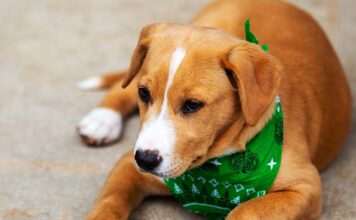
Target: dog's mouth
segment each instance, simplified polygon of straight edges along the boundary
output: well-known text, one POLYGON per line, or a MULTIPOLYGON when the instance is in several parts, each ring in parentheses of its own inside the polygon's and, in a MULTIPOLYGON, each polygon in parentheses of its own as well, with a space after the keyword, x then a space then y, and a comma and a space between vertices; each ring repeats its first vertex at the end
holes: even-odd
POLYGON ((193 164, 202 159, 202 156, 198 156, 192 161, 192 165, 193 164))
POLYGON ((160 171, 160 169, 148 170, 143 169, 136 164, 136 167, 139 172, 148 173, 149 173, 158 177, 163 178, 173 178, 177 177, 181 175, 188 170, 189 170, 198 166, 202 163, 203 157, 202 155, 198 156, 197 156, 190 162, 185 161, 181 160, 177 160, 172 164, 168 167, 170 168, 160 171))
POLYGON ((154 170, 149 172, 150 173, 156 176, 163 178, 174 178, 179 176, 186 172, 186 171, 191 169, 197 166, 196 164, 200 164, 200 163, 203 158, 203 156, 197 156, 190 162, 181 161, 181 164, 179 161, 173 164, 169 169, 162 172, 154 170))
POLYGON ((200 165, 202 161, 203 157, 204 156, 199 155, 201 156, 198 156, 193 160, 188 168, 189 169, 191 169, 195 167, 200 165))

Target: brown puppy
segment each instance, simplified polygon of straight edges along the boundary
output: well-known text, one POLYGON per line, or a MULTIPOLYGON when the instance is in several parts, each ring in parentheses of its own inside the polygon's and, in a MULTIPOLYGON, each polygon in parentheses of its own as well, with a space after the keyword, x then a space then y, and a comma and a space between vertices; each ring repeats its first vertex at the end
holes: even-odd
POLYGON ((351 105, 349 88, 337 57, 323 31, 308 14, 286 3, 269 0, 221 0, 213 3, 206 8, 188 25, 162 24, 151 25, 144 28, 133 56, 131 66, 127 72, 115 74, 101 79, 95 78, 80 85, 84 88, 95 87, 113 87, 99 108, 90 113, 79 125, 79 132, 88 144, 103 144, 113 142, 120 134, 122 120, 139 105, 142 128, 133 151, 128 152, 117 164, 106 181, 104 188, 93 209, 87 219, 127 219, 131 211, 146 197, 152 195, 169 195, 169 191, 160 177, 175 177, 192 168, 200 165, 209 159, 233 152, 244 151, 246 143, 263 127, 271 116, 275 97, 279 94, 284 111, 284 139, 281 166, 277 177, 268 194, 241 204, 230 212, 226 219, 315 219, 320 215, 322 194, 319 172, 332 161, 345 139, 351 120, 351 105), (269 45, 271 52, 265 53, 258 46, 245 42, 243 24, 248 17, 253 23, 253 30, 262 42, 269 45), (151 174, 138 171, 133 155, 138 152, 148 152, 155 160, 145 164, 139 163, 142 169, 149 167, 151 174))

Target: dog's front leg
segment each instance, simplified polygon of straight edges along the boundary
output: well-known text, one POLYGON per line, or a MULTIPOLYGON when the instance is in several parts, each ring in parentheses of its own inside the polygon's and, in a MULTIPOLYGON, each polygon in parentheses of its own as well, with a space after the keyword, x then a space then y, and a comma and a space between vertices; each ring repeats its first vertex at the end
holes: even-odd
POLYGON ((272 187, 272 191, 262 197, 250 200, 238 206, 229 213, 226 220, 241 220, 274 219, 272 220, 281 219, 317 219, 321 213, 321 186, 320 177, 316 169, 313 165, 305 165, 305 169, 297 171, 296 175, 304 174, 297 179, 291 179, 294 172, 291 172, 287 178, 280 176, 281 182, 276 184, 278 188, 272 187))
POLYGON ((100 195, 94 207, 87 217, 87 220, 110 220, 127 219, 131 211, 142 202, 145 197, 151 195, 169 195, 169 191, 165 184, 156 177, 146 173, 142 173, 137 170, 134 161, 133 152, 131 151, 123 156, 112 171, 108 178, 100 195))
MULTIPOLYGON (((88 113, 79 123, 77 127, 77 131, 82 139, 87 145, 94 146, 98 146, 110 144, 116 141, 120 136, 123 129, 124 121, 137 107, 137 100, 136 98, 137 94, 136 83, 132 83, 125 89, 122 88, 122 83, 123 79, 127 73, 127 70, 115 73, 87 80, 90 84, 94 79, 94 84, 97 80, 100 84, 99 88, 111 88, 99 106, 88 113)), ((85 80, 83 84, 87 83, 85 80)))

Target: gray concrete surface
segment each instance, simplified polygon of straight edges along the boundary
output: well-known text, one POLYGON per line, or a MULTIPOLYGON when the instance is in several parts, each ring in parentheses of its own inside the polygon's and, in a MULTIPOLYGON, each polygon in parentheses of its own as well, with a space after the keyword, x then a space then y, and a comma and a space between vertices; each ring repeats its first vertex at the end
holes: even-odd
MULTIPOLYGON (((0 219, 53 219, 57 220, 82 219, 92 205, 109 171, 117 159, 133 144, 139 127, 137 116, 127 121, 124 135, 120 142, 111 147, 96 149, 84 147, 76 136, 74 128, 79 119, 100 101, 104 93, 98 92, 86 93, 75 88, 75 82, 89 76, 108 71, 127 67, 130 56, 142 25, 154 22, 183 22, 188 20, 209 0, 149 0, 79 0, 75 1, 35 0, 2 0, 0 4, 0 219)), ((356 29, 354 25, 356 21, 356 2, 352 0, 300 0, 295 3, 310 12, 321 24, 327 32, 341 59, 348 77, 354 96, 356 92, 356 51, 356 29)), ((352 133, 336 161, 322 175, 324 186, 324 210, 322 219, 356 219, 356 176, 355 119, 352 133)), ((145 202, 133 215, 132 219, 188 219, 193 217, 185 212, 174 201, 165 199, 154 199, 145 202)))

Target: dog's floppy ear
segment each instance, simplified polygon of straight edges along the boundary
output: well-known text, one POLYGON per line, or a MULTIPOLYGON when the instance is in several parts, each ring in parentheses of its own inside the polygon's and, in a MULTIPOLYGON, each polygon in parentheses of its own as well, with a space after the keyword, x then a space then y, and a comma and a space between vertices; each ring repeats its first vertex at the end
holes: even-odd
POLYGON ((277 90, 283 69, 281 63, 269 53, 262 50, 259 46, 242 41, 232 47, 222 60, 230 81, 233 87, 238 89, 239 93, 242 111, 247 124, 251 126, 255 125, 274 99, 276 95, 277 90))
POLYGON ((152 40, 153 34, 158 32, 164 29, 167 25, 165 24, 152 24, 143 28, 140 35, 136 48, 131 59, 131 62, 128 73, 124 80, 123 79, 122 87, 125 88, 127 87, 140 70, 143 64, 151 42, 152 40))

